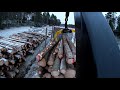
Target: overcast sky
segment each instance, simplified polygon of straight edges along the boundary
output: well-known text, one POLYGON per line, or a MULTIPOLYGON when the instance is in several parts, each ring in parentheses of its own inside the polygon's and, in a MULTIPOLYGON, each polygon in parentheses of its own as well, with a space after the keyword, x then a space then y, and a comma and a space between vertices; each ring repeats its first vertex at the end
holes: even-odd
MULTIPOLYGON (((66 23, 65 22, 65 12, 49 12, 51 16, 52 13, 57 16, 58 19, 60 19, 62 24, 66 23)), ((74 13, 72 12, 70 12, 68 20, 68 24, 75 24, 74 17, 74 13)), ((117 12, 117 16, 120 15, 120 12, 117 12)), ((102 12, 104 16, 107 12, 102 12)))
MULTIPOLYGON (((52 13, 57 16, 58 19, 60 19, 62 24, 66 23, 65 22, 65 12, 49 12, 51 16, 52 13)), ((74 20, 74 14, 75 13, 71 12, 69 14, 68 20, 68 24, 74 24, 75 23, 74 20)))

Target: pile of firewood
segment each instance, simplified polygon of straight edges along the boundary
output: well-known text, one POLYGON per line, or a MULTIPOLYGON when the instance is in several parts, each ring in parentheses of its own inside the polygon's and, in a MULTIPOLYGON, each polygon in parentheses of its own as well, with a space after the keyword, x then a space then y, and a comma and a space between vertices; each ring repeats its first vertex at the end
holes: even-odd
POLYGON ((11 78, 15 77, 16 74, 20 72, 19 71, 18 67, 25 61, 25 57, 29 55, 29 54, 33 54, 34 53, 34 49, 45 40, 46 36, 44 35, 33 32, 25 32, 21 33, 15 34, 11 36, 8 38, 1 38, 0 41, 0 78, 4 77, 11 78))
POLYGON ((61 40, 57 41, 57 42, 54 40, 53 39, 51 40, 49 45, 41 52, 36 56, 36 60, 38 61, 39 70, 38 71, 40 77, 43 78, 75 78, 76 72, 75 68, 76 58, 76 49, 74 45, 70 39, 69 40, 68 36, 63 35, 61 40))

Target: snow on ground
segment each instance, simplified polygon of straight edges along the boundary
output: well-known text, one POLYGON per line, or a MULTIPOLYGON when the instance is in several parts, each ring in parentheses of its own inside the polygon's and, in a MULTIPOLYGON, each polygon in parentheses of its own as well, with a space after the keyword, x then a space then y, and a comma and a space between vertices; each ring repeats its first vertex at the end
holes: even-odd
POLYGON ((48 26, 44 27, 35 27, 26 26, 22 27, 13 27, 9 29, 0 30, 0 36, 5 37, 9 37, 11 35, 23 32, 28 31, 40 31, 38 32, 44 35, 45 35, 45 33, 46 29, 45 31, 46 27, 47 27, 48 31, 48 35, 49 34, 49 30, 53 30, 51 29, 53 28, 48 26))
POLYGON ((28 26, 25 27, 13 27, 9 29, 0 30, 0 36, 4 37, 8 37, 13 34, 20 33, 25 31, 29 31, 27 30, 31 28, 28 26))

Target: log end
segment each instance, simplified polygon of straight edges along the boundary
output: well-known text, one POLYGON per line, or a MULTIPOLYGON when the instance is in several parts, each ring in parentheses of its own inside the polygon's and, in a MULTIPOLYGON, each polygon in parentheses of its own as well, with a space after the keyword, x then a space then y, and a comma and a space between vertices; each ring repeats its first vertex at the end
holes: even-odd
POLYGON ((59 71, 63 74, 67 73, 66 72, 66 71, 67 70, 63 69, 59 71))
POLYGON ((46 62, 44 58, 40 61, 39 60, 39 64, 41 67, 45 67, 46 66, 46 62))
POLYGON ((63 57, 63 55, 58 55, 58 56, 61 60, 63 57))
POLYGON ((2 59, 0 62, 0 66, 1 66, 5 63, 4 62, 2 59))
POLYGON ((76 61, 75 60, 73 57, 72 59, 68 59, 67 62, 68 64, 72 64, 76 61))
POLYGON ((53 65, 54 62, 49 60, 47 64, 50 66, 53 65))
POLYGON ((52 71, 51 74, 52 76, 56 77, 60 74, 59 71, 52 71))
POLYGON ((67 70, 65 74, 65 78, 75 78, 76 72, 76 71, 72 69, 68 69, 70 70, 67 70))

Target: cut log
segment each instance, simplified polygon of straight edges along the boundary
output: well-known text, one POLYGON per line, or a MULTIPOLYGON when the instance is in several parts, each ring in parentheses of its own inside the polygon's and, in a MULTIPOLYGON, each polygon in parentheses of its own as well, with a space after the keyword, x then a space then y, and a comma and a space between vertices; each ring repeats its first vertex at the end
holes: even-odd
POLYGON ((9 61, 7 59, 3 58, 0 59, 3 60, 3 64, 7 66, 9 65, 9 61))
POLYGON ((58 43, 56 48, 55 49, 55 53, 58 53, 59 49, 59 47, 60 43, 58 43))
POLYGON ((43 69, 42 67, 39 67, 38 74, 42 75, 43 69))
POLYGON ((46 60, 43 58, 42 60, 38 62, 38 65, 42 67, 45 67, 46 65, 46 60))
POLYGON ((61 60, 63 57, 63 44, 62 39, 61 39, 59 47, 58 56, 61 60))
POLYGON ((46 73, 42 76, 46 78, 51 78, 51 74, 50 73, 46 73))
POLYGON ((67 41, 70 48, 74 56, 75 61, 76 63, 76 47, 75 47, 73 42, 72 44, 72 41, 68 38, 70 37, 66 36, 67 41))
POLYGON ((74 57, 70 48, 68 44, 64 35, 63 34, 63 38, 64 50, 66 56, 66 60, 68 64, 73 64, 75 62, 74 57))
POLYGON ((60 78, 64 78, 64 75, 60 74, 59 77, 60 78))
POLYGON ((15 64, 15 60, 10 60, 9 62, 14 65, 15 64))
POLYGON ((54 76, 54 78, 59 78, 59 76, 54 76))
POLYGON ((66 72, 64 76, 66 77, 64 78, 75 78, 76 72, 74 68, 74 65, 72 64, 67 64, 67 68, 66 72))
POLYGON ((9 69, 12 70, 13 70, 14 66, 15 65, 9 65, 9 69))
POLYGON ((3 76, 4 74, 2 70, 0 70, 0 75, 3 76))
POLYGON ((1 67, 4 63, 4 62, 1 58, 0 60, 0 65, 1 67))
POLYGON ((55 77, 59 75, 61 73, 59 72, 60 66, 60 59, 58 57, 58 53, 57 55, 54 62, 52 69, 51 75, 55 77))
POLYGON ((14 78, 16 74, 14 71, 7 71, 6 74, 7 77, 10 78, 14 78))
POLYGON ((49 66, 45 66, 45 69, 48 71, 49 66))
POLYGON ((38 65, 44 67, 46 66, 48 60, 50 49, 47 54, 46 52, 46 55, 41 59, 43 60, 39 61, 38 65))
POLYGON ((66 70, 66 61, 64 56, 61 61, 60 68, 60 72, 63 74, 65 74, 66 70))
POLYGON ((57 42, 53 41, 55 42, 50 42, 50 44, 40 53, 36 56, 36 58, 38 61, 42 59, 48 51, 50 51, 52 48, 57 42))
POLYGON ((48 71, 50 74, 52 71, 52 66, 49 66, 48 71))
POLYGON ((51 66, 52 65, 53 65, 55 58, 55 54, 51 53, 51 54, 47 63, 47 64, 51 66))

